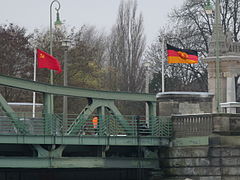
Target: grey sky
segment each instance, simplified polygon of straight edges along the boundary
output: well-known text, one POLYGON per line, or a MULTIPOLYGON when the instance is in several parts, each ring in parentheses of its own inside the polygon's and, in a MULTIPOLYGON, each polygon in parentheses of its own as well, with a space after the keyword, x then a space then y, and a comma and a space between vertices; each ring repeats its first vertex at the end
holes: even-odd
MULTIPOLYGON (((94 25, 99 29, 103 29, 107 32, 109 32, 113 24, 115 23, 117 15, 118 7, 121 0, 59 0, 61 4, 61 8, 60 13, 61 19, 65 20, 65 25, 69 27, 79 27, 83 25, 83 24, 94 25)), ((18 25, 26 27, 30 32, 35 28, 49 28, 49 7, 52 0, 0 0, 0 24, 9 23, 14 23, 18 25)), ((147 43, 151 42, 157 35, 159 28, 167 23, 166 17, 172 8, 181 6, 185 0, 138 0, 138 11, 142 11, 144 18, 144 23, 145 33, 147 36, 147 43)), ((53 18, 55 21, 55 12, 53 8, 53 18)))

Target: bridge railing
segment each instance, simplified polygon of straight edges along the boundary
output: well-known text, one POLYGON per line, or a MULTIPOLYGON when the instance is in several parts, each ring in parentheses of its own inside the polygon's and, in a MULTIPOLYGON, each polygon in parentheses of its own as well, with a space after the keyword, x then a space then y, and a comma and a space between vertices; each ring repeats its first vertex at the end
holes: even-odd
POLYGON ((93 116, 86 116, 82 115, 80 118, 80 122, 71 134, 68 134, 68 129, 74 121, 80 115, 76 114, 71 114, 66 117, 61 114, 44 114, 40 113, 35 115, 35 118, 32 117, 32 113, 15 113, 15 117, 17 117, 17 121, 13 121, 9 115, 4 114, 0 114, 0 135, 42 135, 65 136, 127 136, 139 136, 170 137, 172 132, 172 125, 170 117, 150 117, 148 125, 146 122, 146 118, 143 116, 115 116, 111 115, 99 116, 99 121, 97 127, 94 127, 92 120, 93 116), (125 121, 124 126, 120 121, 125 121), (16 127, 16 122, 20 123, 16 127))
POLYGON ((201 114, 197 115, 176 115, 172 116, 173 128, 173 132, 174 132, 173 136, 176 137, 198 136, 207 136, 211 134, 212 134, 213 124, 213 114, 201 114))

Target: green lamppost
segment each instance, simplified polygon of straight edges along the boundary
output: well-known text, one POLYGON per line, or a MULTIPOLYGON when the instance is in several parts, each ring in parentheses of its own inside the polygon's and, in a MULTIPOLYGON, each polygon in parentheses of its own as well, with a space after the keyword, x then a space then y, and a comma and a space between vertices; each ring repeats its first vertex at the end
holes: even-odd
MULTIPOLYGON (((56 20, 54 24, 55 26, 55 28, 60 28, 62 24, 61 20, 60 22, 59 11, 61 7, 60 2, 57 0, 53 0, 50 5, 50 55, 53 55, 53 32, 52 23, 53 25, 52 18, 52 8, 54 3, 57 3, 58 7, 54 9, 57 11, 56 16, 56 20)), ((54 111, 53 109, 54 109, 53 95, 51 95, 51 103, 50 108, 51 113, 55 112, 54 111)), ((50 70, 50 84, 53 84, 53 70, 50 70)))
MULTIPOLYGON (((71 45, 71 41, 69 39, 65 39, 62 41, 62 45, 64 49, 64 82, 63 82, 65 87, 66 86, 68 85, 68 50, 71 45)), ((63 133, 65 133, 67 128, 68 120, 68 98, 69 97, 65 96, 63 98, 63 133)))
MULTIPOLYGON (((146 76, 145 89, 145 93, 148 94, 149 92, 149 84, 150 74, 149 69, 151 65, 149 61, 145 61, 147 62, 144 62, 143 66, 146 67, 146 76)), ((145 109, 146 123, 149 128, 149 118, 150 120, 149 113, 149 107, 147 101, 145 104, 145 109)))
MULTIPOLYGON (((216 61, 215 64, 216 75, 215 90, 215 102, 216 112, 218 113, 221 111, 220 106, 221 99, 220 84, 220 57, 219 59, 220 54, 220 50, 219 39, 221 27, 222 25, 221 26, 220 8, 220 0, 216 0, 215 5, 215 20, 213 26, 214 33, 215 37, 214 36, 215 44, 216 61)), ((206 13, 209 15, 211 15, 213 14, 213 10, 211 5, 210 0, 208 0, 207 3, 206 9, 206 13)))

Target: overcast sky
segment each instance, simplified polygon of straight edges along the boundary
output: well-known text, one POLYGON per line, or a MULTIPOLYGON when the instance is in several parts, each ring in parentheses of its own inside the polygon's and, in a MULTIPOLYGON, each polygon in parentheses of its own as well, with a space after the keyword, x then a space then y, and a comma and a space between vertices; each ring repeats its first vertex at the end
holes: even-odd
MULTIPOLYGON (((60 14, 60 18, 65 21, 65 25, 69 27, 81 27, 83 24, 94 25, 99 29, 109 32, 113 24, 115 23, 117 15, 118 7, 121 0, 58 0, 61 4, 60 14)), ((50 4, 53 0, 0 0, 0 24, 11 23, 16 24, 20 26, 24 26, 30 33, 36 28, 49 28, 49 14, 50 4)), ((184 0, 138 0, 138 11, 142 12, 144 19, 144 23, 145 33, 147 37, 147 43, 151 42, 157 35, 159 28, 167 24, 167 14, 175 7, 179 7, 183 4, 184 0)), ((53 19, 55 20, 55 11, 53 7, 53 19)))

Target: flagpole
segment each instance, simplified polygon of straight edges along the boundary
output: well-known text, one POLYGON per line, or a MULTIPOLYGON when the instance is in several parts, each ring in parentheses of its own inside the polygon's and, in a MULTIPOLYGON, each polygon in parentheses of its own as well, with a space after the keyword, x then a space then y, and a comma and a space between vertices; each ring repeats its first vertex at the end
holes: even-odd
MULTIPOLYGON (((34 71, 33 76, 34 74, 33 79, 33 81, 36 81, 36 71, 37 57, 37 50, 38 49, 34 48, 34 71)), ((32 113, 33 113, 32 117, 35 118, 35 113, 36 109, 35 111, 36 103, 36 93, 34 90, 33 95, 33 104, 32 113)))
POLYGON ((165 38, 163 35, 162 44, 162 92, 165 92, 165 88, 164 77, 164 72, 165 72, 164 68, 165 56, 164 51, 165 53, 165 38))

